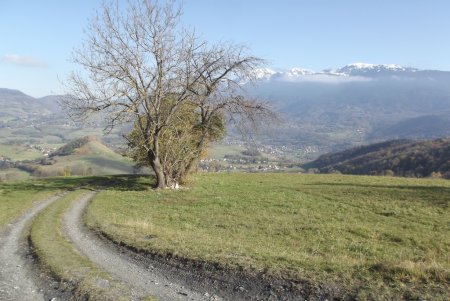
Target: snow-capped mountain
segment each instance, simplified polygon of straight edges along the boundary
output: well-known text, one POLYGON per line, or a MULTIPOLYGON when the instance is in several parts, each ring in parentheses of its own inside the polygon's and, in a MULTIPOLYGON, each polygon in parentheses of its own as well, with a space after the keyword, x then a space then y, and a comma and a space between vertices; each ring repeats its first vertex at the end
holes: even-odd
POLYGON ((275 71, 269 68, 261 68, 253 71, 253 76, 254 76, 256 80, 269 80, 273 75, 277 73, 277 71, 275 71))
POLYGON ((299 68, 296 67, 289 70, 281 71, 276 71, 272 69, 268 68, 262 68, 254 70, 254 75, 255 79, 260 80, 286 80, 298 78, 308 75, 312 75, 316 73, 315 72, 307 69, 299 68))
POLYGON ((292 77, 308 75, 312 75, 316 73, 315 72, 311 70, 301 68, 295 67, 297 68, 293 68, 283 73, 287 76, 292 77))
POLYGON ((380 64, 358 63, 353 63, 336 69, 327 69, 317 72, 308 69, 298 68, 298 67, 287 70, 276 70, 268 68, 263 68, 255 70, 255 77, 259 80, 267 80, 288 81, 303 80, 314 81, 315 79, 320 80, 324 80, 327 76, 332 77, 349 77, 353 76, 366 77, 379 77, 396 75, 401 73, 403 75, 422 71, 415 68, 402 66, 395 64, 380 64))
POLYGON ((385 73, 389 73, 391 74, 397 72, 415 72, 419 69, 409 67, 405 67, 395 64, 378 64, 358 63, 354 63, 345 66, 341 68, 335 70, 335 73, 341 74, 352 75, 376 74, 385 73))
POLYGON ((281 130, 275 134, 275 139, 306 145, 312 145, 324 151, 382 140, 412 138, 429 139, 450 136, 450 71, 424 70, 396 65, 383 65, 355 63, 334 69, 329 69, 318 72, 298 68, 287 70, 264 69, 264 79, 256 85, 247 88, 251 96, 270 102, 295 129, 289 128, 281 130), (335 137, 346 137, 335 141, 335 137))

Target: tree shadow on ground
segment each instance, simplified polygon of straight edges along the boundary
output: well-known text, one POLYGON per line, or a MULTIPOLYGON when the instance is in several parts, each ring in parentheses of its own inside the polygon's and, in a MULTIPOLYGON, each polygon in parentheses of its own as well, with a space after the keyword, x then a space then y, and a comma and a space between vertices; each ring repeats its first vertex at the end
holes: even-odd
POLYGON ((20 182, 4 183, 0 184, 0 188, 4 190, 38 191, 49 190, 72 190, 80 188, 96 190, 99 189, 105 190, 106 189, 124 191, 143 191, 153 187, 154 181, 154 177, 151 175, 112 175, 110 176, 99 176, 77 177, 57 177, 20 182))

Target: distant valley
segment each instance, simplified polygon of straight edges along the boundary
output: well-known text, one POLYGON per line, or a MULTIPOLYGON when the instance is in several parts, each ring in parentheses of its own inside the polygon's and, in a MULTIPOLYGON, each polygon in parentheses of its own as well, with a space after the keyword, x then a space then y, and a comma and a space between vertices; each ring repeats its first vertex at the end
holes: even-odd
MULTIPOLYGON (((315 156, 326 152, 339 150, 358 145, 394 139, 429 139, 450 136, 450 72, 429 70, 421 70, 392 65, 352 64, 338 69, 315 72, 298 68, 287 71, 260 70, 257 76, 260 80, 259 85, 249 88, 250 93, 268 101, 283 114, 285 122, 273 135, 278 143, 304 148, 308 147, 316 149, 315 156)), ((272 138, 268 135, 267 140, 272 138)))
MULTIPOLYGON (((450 136, 450 72, 444 71, 422 70, 394 65, 377 65, 360 63, 318 72, 297 68, 285 71, 266 69, 257 70, 255 76, 259 79, 256 85, 246 84, 244 87, 250 95, 270 103, 281 115, 282 124, 268 126, 250 141, 243 141, 239 133, 230 128, 228 138, 214 148, 220 150, 211 154, 220 153, 223 159, 225 149, 257 150, 270 161, 289 163, 304 162, 315 159, 320 155, 361 145, 396 139, 433 139, 450 136)), ((6 145, 23 144, 35 145, 41 148, 55 150, 71 140, 86 136, 103 136, 103 125, 100 118, 93 119, 88 122, 76 123, 70 120, 57 103, 60 96, 49 96, 37 99, 16 90, 0 89, 0 104, 2 108, 0 115, 0 144, 6 145)), ((115 129, 112 133, 101 138, 110 146, 115 149, 125 146, 122 135, 127 129, 115 129)))

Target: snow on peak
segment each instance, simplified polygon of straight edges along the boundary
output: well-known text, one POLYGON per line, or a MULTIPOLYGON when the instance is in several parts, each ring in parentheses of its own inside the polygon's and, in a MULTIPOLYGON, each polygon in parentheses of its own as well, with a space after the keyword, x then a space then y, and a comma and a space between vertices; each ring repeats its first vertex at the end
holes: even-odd
POLYGON ((396 64, 380 64, 358 63, 352 63, 336 70, 337 73, 340 73, 349 74, 353 72, 372 72, 393 71, 405 71, 411 68, 406 68, 396 64))
POLYGON ((275 70, 268 68, 262 68, 254 70, 253 73, 254 79, 261 81, 303 81, 323 81, 328 80, 332 81, 347 80, 357 80, 366 79, 374 77, 385 76, 394 74, 396 72, 416 72, 418 69, 407 67, 403 67, 396 64, 373 64, 360 62, 358 63, 353 63, 337 69, 326 69, 320 72, 316 72, 311 70, 297 67, 286 70, 275 70))
POLYGON ((277 73, 277 72, 269 68, 258 68, 253 71, 253 76, 258 80, 266 80, 270 79, 273 75, 277 73))
POLYGON ((280 80, 295 80, 307 76, 316 74, 315 72, 307 69, 296 67, 288 70, 276 71, 272 69, 268 68, 260 68, 253 71, 253 75, 256 80, 273 80, 271 79, 280 80))
POLYGON ((286 76, 295 77, 306 75, 311 75, 315 73, 315 72, 310 70, 297 67, 295 67, 286 72, 284 72, 286 76))
POLYGON ((367 63, 353 63, 348 65, 347 65, 343 68, 348 67, 350 67, 358 69, 372 69, 376 66, 378 65, 367 63))
POLYGON ((385 64, 381 66, 385 67, 386 69, 395 70, 405 70, 405 68, 397 64, 385 64))
POLYGON ((352 67, 358 69, 374 69, 379 68, 392 69, 396 70, 397 69, 404 69, 403 67, 397 64, 379 64, 361 63, 353 63, 345 66, 346 67, 352 67))

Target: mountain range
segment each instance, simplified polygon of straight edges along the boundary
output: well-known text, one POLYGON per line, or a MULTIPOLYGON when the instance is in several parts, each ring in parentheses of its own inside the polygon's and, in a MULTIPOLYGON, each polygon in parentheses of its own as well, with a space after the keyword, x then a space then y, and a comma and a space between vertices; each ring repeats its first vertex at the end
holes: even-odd
POLYGON ((396 65, 380 65, 357 63, 334 69, 329 69, 318 72, 297 68, 278 72, 269 68, 256 70, 255 75, 259 80, 255 86, 247 85, 249 93, 272 104, 284 116, 285 124, 277 129, 273 130, 275 139, 281 140, 288 144, 318 146, 318 153, 345 149, 353 146, 391 139, 426 139, 450 136, 450 71, 424 70, 396 65))
MULTIPOLYGON (((293 68, 289 70, 275 70, 267 68, 255 70, 255 76, 259 79, 255 85, 243 84, 245 88, 251 96, 267 102, 282 115, 283 124, 270 126, 258 139, 261 144, 287 147, 292 150, 300 150, 297 154, 301 159, 303 150, 308 150, 308 160, 330 151, 336 151, 360 145, 393 139, 430 139, 450 136, 450 71, 424 70, 392 64, 386 65, 356 63, 333 69, 328 69, 317 72, 300 68, 293 68)), ((76 125, 70 122, 58 106, 58 96, 50 96, 36 99, 16 90, 0 89, 0 128, 9 128, 17 139, 17 133, 34 137, 37 142, 41 136, 56 136, 52 141, 66 142, 71 139, 79 137, 91 125, 76 125), (55 133, 48 133, 45 125, 51 125, 55 133)), ((101 133, 102 124, 94 124, 95 131, 101 133)))
POLYGON ((411 67, 405 67, 395 64, 380 64, 354 63, 335 69, 326 69, 318 72, 307 69, 297 67, 287 70, 278 70, 267 68, 256 69, 254 72, 255 77, 260 80, 300 81, 307 81, 324 80, 324 76, 328 76, 341 79, 346 78, 350 80, 360 80, 364 81, 364 78, 354 78, 358 76, 373 78, 373 77, 396 76, 419 77, 436 76, 437 72, 445 75, 446 71, 430 70, 422 70, 411 67))

